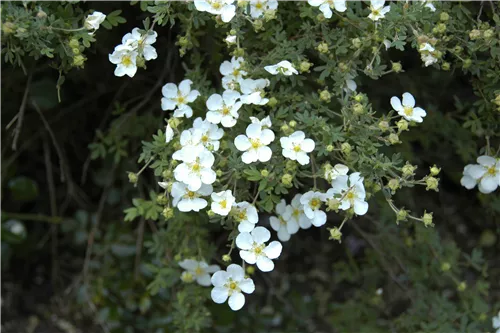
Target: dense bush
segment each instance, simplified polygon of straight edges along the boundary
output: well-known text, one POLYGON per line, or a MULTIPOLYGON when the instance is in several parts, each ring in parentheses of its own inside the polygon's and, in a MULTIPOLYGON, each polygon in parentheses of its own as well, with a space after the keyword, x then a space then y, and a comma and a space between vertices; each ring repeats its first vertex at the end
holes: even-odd
POLYGON ((500 211, 500 34, 497 2, 356 2, 311 0, 304 2, 197 0, 190 2, 145 1, 137 2, 2 2, 2 140, 2 271, 3 329, 7 332, 271 332, 492 332, 500 328, 500 263, 499 259, 500 211))

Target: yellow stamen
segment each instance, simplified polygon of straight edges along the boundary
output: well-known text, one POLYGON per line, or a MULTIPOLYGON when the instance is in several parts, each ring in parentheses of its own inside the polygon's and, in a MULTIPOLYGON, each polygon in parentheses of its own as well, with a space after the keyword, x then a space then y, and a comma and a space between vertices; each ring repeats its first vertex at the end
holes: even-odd
POLYGON ((196 276, 197 275, 201 275, 203 272, 203 270, 199 267, 197 267, 195 271, 196 276))
POLYGON ((404 107, 404 113, 408 116, 412 116, 413 112, 413 107, 404 107))
POLYGON ((321 201, 319 199, 315 198, 313 198, 310 202, 311 209, 312 208, 314 209, 320 206, 321 205, 321 201))
POLYGON ((132 65, 132 61, 130 56, 126 56, 122 57, 121 63, 125 66, 127 66, 127 67, 131 65, 132 65))
POLYGON ((222 114, 224 115, 228 115, 230 113, 230 109, 226 106, 224 106, 222 110, 222 114))
POLYGON ((209 138, 208 135, 203 135, 201 139, 201 141, 205 143, 208 142, 209 138))
POLYGON ((223 199, 225 200, 223 200, 220 202, 220 206, 225 209, 227 206, 227 200, 223 199))
POLYGON ((187 197, 191 199, 195 197, 195 192, 192 191, 188 191, 187 193, 187 197))
POLYGON ((494 166, 493 166, 489 168, 487 172, 487 173, 491 175, 495 175, 497 172, 494 166))
POLYGON ((295 145, 293 149, 294 151, 298 153, 299 151, 300 153, 301 149, 299 145, 295 145))
POLYGON ((261 145, 260 140, 258 139, 250 139, 251 144, 252 148, 256 149, 260 147, 261 145))

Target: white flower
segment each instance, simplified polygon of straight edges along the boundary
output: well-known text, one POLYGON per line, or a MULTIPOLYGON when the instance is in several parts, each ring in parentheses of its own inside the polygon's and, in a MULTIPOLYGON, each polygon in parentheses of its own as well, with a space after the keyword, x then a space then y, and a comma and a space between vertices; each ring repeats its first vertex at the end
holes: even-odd
MULTIPOLYGON (((220 66, 219 71, 223 76, 222 81, 222 85, 224 89, 235 90, 237 85, 242 78, 247 75, 247 72, 242 69, 244 61, 244 58, 240 57, 237 58, 233 56, 231 61, 224 61, 220 66)), ((233 36, 235 41, 237 36, 233 36)))
POLYGON ((263 129, 267 128, 271 128, 272 124, 270 117, 271 116, 267 116, 261 120, 258 119, 258 118, 250 116, 251 123, 256 124, 260 124, 263 129))
POLYGON ((327 169, 325 172, 325 179, 329 181, 330 182, 337 178, 339 176, 343 175, 347 175, 349 168, 346 166, 342 164, 335 164, 332 169, 327 169))
POLYGON ((426 111, 419 107, 415 107, 415 100, 413 96, 409 93, 405 92, 402 97, 402 101, 397 97, 392 97, 390 101, 391 105, 396 112, 404 118, 409 121, 414 121, 418 123, 421 123, 426 115, 426 111))
POLYGON ((212 193, 211 197, 212 201, 211 205, 211 209, 213 212, 222 216, 227 216, 231 210, 232 207, 235 201, 235 197, 232 194, 232 190, 223 191, 216 193, 212 193))
POLYGON ((431 1, 428 1, 424 0, 423 2, 425 3, 424 7, 429 9, 433 12, 437 11, 436 10, 435 6, 433 5, 431 1))
POLYGON ((199 141, 206 149, 211 148, 215 151, 219 150, 220 144, 219 140, 223 137, 224 133, 223 129, 212 123, 207 120, 203 120, 199 117, 194 120, 193 125, 193 131, 199 131, 201 135, 199 141))
POLYGON ((161 106, 162 110, 175 110, 173 117, 183 117, 190 118, 193 113, 192 109, 187 104, 195 101, 200 94, 197 90, 191 90, 192 81, 188 79, 181 81, 178 88, 174 83, 168 83, 162 87, 162 91, 163 97, 161 100, 161 106))
POLYGON ((494 329, 497 329, 496 333, 500 333, 500 311, 499 311, 497 316, 493 317, 492 320, 492 325, 494 329))
POLYGON ((237 101, 240 96, 238 92, 231 90, 224 91, 222 96, 218 94, 214 94, 209 97, 206 103, 207 108, 209 110, 206 115, 206 119, 213 124, 217 124, 221 123, 222 126, 227 127, 233 127, 236 123, 239 116, 238 111, 241 108, 242 104, 241 102, 237 101))
POLYGON ((357 87, 357 85, 355 81, 351 79, 347 79, 345 82, 346 87, 345 85, 344 91, 347 93, 356 91, 357 87))
POLYGON ((193 128, 185 130, 181 133, 180 139, 180 143, 182 147, 181 149, 176 151, 172 156, 173 159, 178 160, 185 162, 188 161, 188 162, 192 161, 193 156, 193 152, 197 153, 201 152, 202 148, 205 147, 201 144, 202 142, 202 137, 203 133, 201 129, 197 128, 198 129, 193 128))
POLYGON ((195 6, 198 11, 207 12, 216 15, 221 15, 222 21, 226 23, 231 21, 235 14, 236 7, 232 4, 234 0, 195 0, 194 2, 195 6))
POLYGON ((286 76, 290 76, 294 74, 298 74, 298 72, 294 67, 289 61, 284 60, 274 65, 265 66, 264 69, 271 74, 275 75, 280 74, 282 74, 286 76))
POLYGON ((250 0, 250 16, 255 19, 259 18, 263 16, 265 12, 269 11, 273 11, 277 9, 278 5, 278 1, 276 0, 250 0))
POLYGON ((325 18, 330 18, 332 17, 332 13, 331 8, 335 8, 336 11, 341 12, 345 12, 346 10, 346 0, 308 0, 309 5, 316 7, 319 7, 319 9, 323 14, 325 18))
POLYGON ((365 201, 366 195, 365 189, 363 183, 364 178, 360 176, 360 172, 354 172, 350 176, 344 175, 339 176, 334 180, 332 182, 332 188, 327 191, 327 196, 334 196, 341 201, 339 209, 346 210, 352 207, 355 214, 360 215, 366 214, 368 207, 368 203, 365 201))
POLYGON ((299 225, 301 229, 306 229, 310 228, 312 224, 310 219, 305 215, 304 211, 304 207, 300 201, 303 194, 296 194, 292 200, 291 205, 286 206, 286 210, 284 215, 286 220, 293 221, 299 225))
POLYGON ((237 39, 236 35, 228 35, 225 39, 225 41, 229 44, 235 44, 236 42, 236 37, 237 39))
POLYGON ((473 165, 471 164, 465 166, 463 172, 463 176, 461 179, 461 185, 470 190, 471 189, 473 189, 477 184, 477 179, 473 178, 471 174, 470 175, 470 170, 473 165))
POLYGON ((173 198, 173 205, 179 209, 179 211, 184 212, 195 211, 197 212, 206 207, 208 204, 206 200, 199 197, 204 196, 212 195, 213 190, 212 186, 203 184, 197 191, 190 191, 185 183, 178 182, 174 182, 172 186, 171 194, 173 198))
POLYGON ((242 93, 241 100, 244 104, 248 104, 263 105, 267 104, 269 100, 268 98, 263 98, 264 94, 265 94, 264 90, 270 83, 270 81, 266 79, 259 79, 255 80, 251 79, 245 79, 240 81, 240 89, 242 93))
POLYGON ((122 39, 122 44, 134 48, 138 53, 142 54, 146 61, 152 60, 157 58, 157 54, 156 49, 151 45, 156 42, 157 34, 155 31, 148 31, 144 34, 141 33, 139 28, 134 28, 131 33, 124 35, 122 39))
POLYGON ((229 298, 228 304, 233 311, 236 311, 242 308, 245 303, 245 298, 242 292, 249 294, 253 293, 255 289, 255 286, 251 278, 245 278, 245 274, 244 270, 240 265, 232 264, 228 266, 226 271, 222 270, 214 273, 211 279, 212 284, 214 287, 211 292, 211 297, 214 302, 218 304, 222 304, 229 298))
POLYGON ((310 219, 312 224, 317 227, 324 225, 327 217, 325 212, 321 210, 322 203, 326 198, 325 194, 319 192, 309 191, 300 197, 300 202, 303 206, 306 217, 310 219))
POLYGON ((183 273, 190 273, 199 285, 206 286, 211 286, 211 279, 210 274, 220 270, 220 267, 217 265, 209 265, 204 261, 198 261, 190 259, 186 259, 178 263, 180 267, 187 271, 183 273))
POLYGON ((386 13, 390 12, 390 6, 385 6, 384 8, 385 0, 371 0, 370 3, 371 3, 370 8, 371 12, 368 17, 372 20, 374 21, 378 21, 379 19, 384 18, 386 13))
POLYGON ((388 50, 391 46, 392 44, 390 40, 386 39, 382 41, 384 42, 383 43, 384 45, 386 50, 388 50))
POLYGON ((424 43, 420 45, 420 47, 419 51, 421 55, 421 59, 424 63, 426 67, 431 65, 437 62, 439 60, 434 56, 435 52, 435 48, 430 44, 428 43, 424 43))
POLYGON ((120 77, 127 75, 130 77, 133 77, 137 71, 136 60, 138 53, 131 48, 123 45, 118 45, 115 49, 113 53, 109 55, 109 61, 117 66, 114 72, 114 75, 120 77))
POLYGON ((240 257, 249 264, 256 264, 259 269, 263 272, 268 272, 274 270, 274 262, 270 259, 274 259, 278 258, 282 251, 282 247, 281 243, 277 241, 273 241, 266 246, 266 242, 270 239, 271 234, 266 228, 258 226, 251 233, 245 232, 240 233, 236 238, 236 244, 239 249, 240 247, 240 257))
POLYGON ((211 168, 213 165, 215 160, 213 154, 202 146, 194 146, 190 154, 184 154, 184 162, 178 165, 174 170, 175 179, 188 185, 189 190, 196 191, 204 184, 211 185, 216 179, 216 173, 211 168))
POLYGON ((251 203, 244 201, 235 204, 235 219, 239 222, 238 227, 239 232, 249 232, 253 230, 259 219, 257 209, 251 203))
POLYGON ((292 234, 296 234, 299 229, 299 224, 295 219, 291 219, 291 212, 287 211, 287 207, 286 203, 283 198, 280 203, 276 205, 276 212, 279 217, 270 216, 270 224, 273 229, 277 231, 278 239, 283 242, 289 240, 292 234))
POLYGON ((310 159, 307 154, 313 151, 315 147, 315 142, 311 139, 306 139, 304 131, 297 131, 286 137, 281 137, 280 140, 282 151, 283 156, 292 160, 298 161, 301 165, 305 165, 309 163, 310 159))
POLYGON ((272 155, 272 150, 268 146, 275 138, 274 132, 269 129, 262 129, 261 125, 257 124, 249 124, 246 130, 246 135, 239 135, 235 138, 234 143, 236 147, 239 151, 245 151, 242 155, 242 161, 247 164, 258 161, 262 162, 266 162, 270 160, 272 155))
MULTIPOLYGON (((467 166, 464 170, 464 177, 465 173, 476 182, 477 182, 479 191, 486 194, 490 193, 496 190, 499 185, 500 187, 500 159, 496 159, 492 157, 488 156, 481 156, 476 159, 479 164, 471 165, 467 166)), ((472 184, 469 178, 465 180, 466 186, 462 183, 465 187, 472 184)))
POLYGON ((87 16, 84 23, 84 27, 89 30, 95 30, 99 29, 100 24, 105 20, 106 16, 106 15, 101 12, 95 11, 92 14, 87 16))
POLYGON ((172 140, 174 136, 174 132, 170 125, 169 124, 166 126, 165 135, 166 139, 166 143, 168 143, 172 140))

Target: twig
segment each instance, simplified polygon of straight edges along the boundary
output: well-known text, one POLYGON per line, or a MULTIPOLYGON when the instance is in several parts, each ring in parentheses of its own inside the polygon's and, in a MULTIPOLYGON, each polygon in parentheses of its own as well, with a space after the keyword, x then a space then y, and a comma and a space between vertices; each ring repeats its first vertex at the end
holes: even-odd
POLYGON ((13 150, 17 150, 17 142, 20 134, 26 108, 27 98, 28 100, 29 91, 32 79, 32 72, 28 75, 28 79, 20 108, 18 113, 11 122, 7 125, 7 129, 10 127, 14 120, 15 119, 17 118, 17 124, 13 134, 14 138, 13 139, 12 148, 13 150))
POLYGON ((49 216, 36 214, 14 213, 6 212, 2 212, 2 216, 8 218, 23 220, 34 221, 46 222, 48 223, 59 224, 64 219, 63 217, 55 216, 49 216))
POLYGON ((135 280, 138 280, 140 271, 139 266, 140 268, 140 262, 141 258, 142 248, 144 233, 145 219, 141 218, 138 230, 138 234, 136 242, 136 248, 135 265, 134 276, 135 280))
MULTIPOLYGON (((48 186, 50 205, 51 216, 54 217, 57 215, 57 211, 55 191, 51 160, 50 159, 50 146, 48 140, 46 136, 44 136, 43 144, 44 154, 44 160, 46 168, 46 175, 48 186)), ((56 279, 58 270, 57 259, 57 250, 58 246, 57 231, 57 224, 52 224, 50 229, 51 235, 51 257, 52 261, 51 270, 51 277, 52 287, 55 288, 56 284, 56 279)))

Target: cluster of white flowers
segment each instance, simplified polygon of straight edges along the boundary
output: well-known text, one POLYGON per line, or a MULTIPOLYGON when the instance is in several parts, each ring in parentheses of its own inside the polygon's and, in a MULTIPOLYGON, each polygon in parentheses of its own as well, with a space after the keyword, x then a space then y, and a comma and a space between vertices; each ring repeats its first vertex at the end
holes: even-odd
POLYGON ((496 190, 500 185, 500 158, 495 158, 483 155, 477 158, 477 164, 470 164, 465 166, 463 172, 463 176, 461 179, 461 184, 468 189, 473 189, 477 185, 480 192, 487 194, 496 190))
POLYGON ((390 6, 384 6, 385 4, 385 0, 371 0, 370 3, 370 8, 371 12, 368 17, 369 18, 374 21, 377 21, 383 18, 385 18, 385 14, 387 14, 390 10, 390 6))
POLYGON ((234 4, 234 0, 194 0, 195 7, 198 11, 205 12, 216 15, 220 15, 221 20, 226 23, 231 21, 231 20, 235 15, 236 8, 234 4))
POLYGON ((278 0, 249 0, 249 13, 245 7, 245 13, 250 15, 250 17, 254 19, 258 19, 264 17, 266 14, 270 16, 277 10, 278 6, 278 0))
POLYGON ((145 61, 153 60, 157 58, 157 54, 156 49, 151 45, 156 42, 157 34, 155 31, 145 31, 138 28, 134 28, 131 33, 127 33, 122 39, 122 44, 116 46, 113 53, 109 55, 109 61, 117 66, 114 72, 115 75, 120 77, 126 75, 133 77, 137 71, 137 67, 143 67, 145 61))
POLYGON ((423 61, 426 67, 427 67, 437 62, 439 60, 436 56, 436 51, 434 47, 431 44, 427 43, 421 43, 419 50, 419 54, 420 52, 422 63, 423 61))
POLYGON ((405 119, 409 121, 413 121, 419 123, 421 123, 426 115, 426 111, 419 107, 415 107, 416 102, 413 96, 409 93, 405 92, 402 97, 402 101, 397 97, 395 96, 391 98, 390 103, 394 110, 401 116, 405 119))

